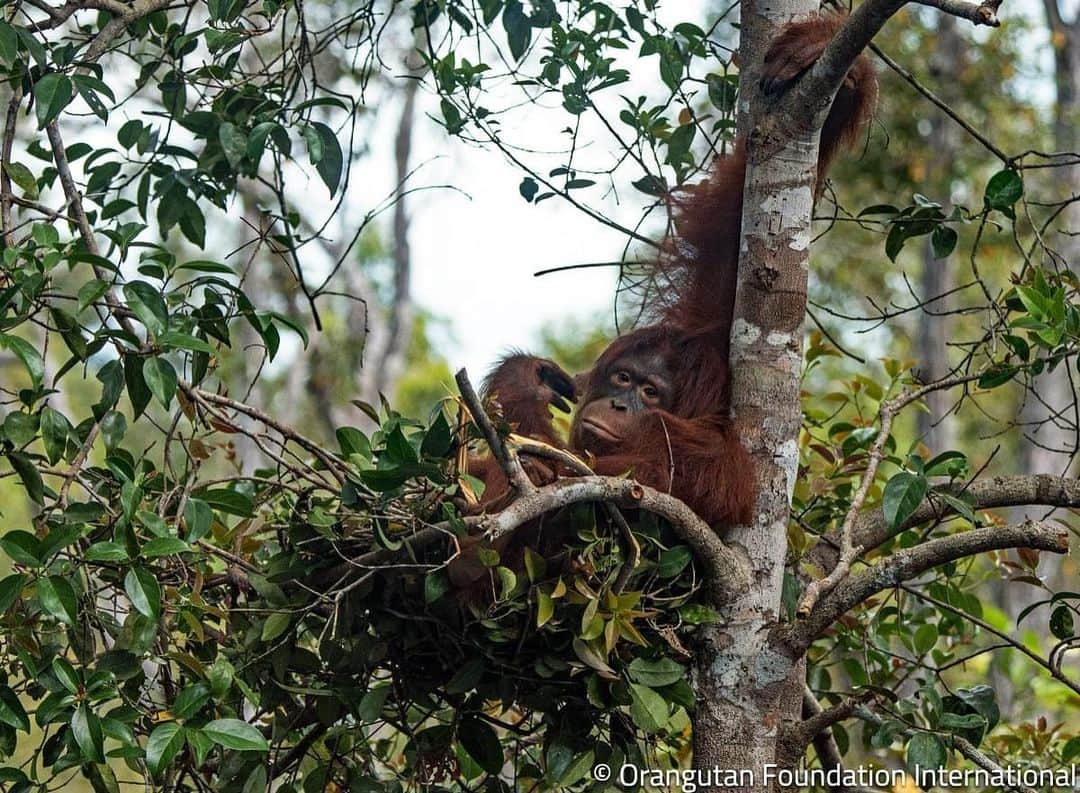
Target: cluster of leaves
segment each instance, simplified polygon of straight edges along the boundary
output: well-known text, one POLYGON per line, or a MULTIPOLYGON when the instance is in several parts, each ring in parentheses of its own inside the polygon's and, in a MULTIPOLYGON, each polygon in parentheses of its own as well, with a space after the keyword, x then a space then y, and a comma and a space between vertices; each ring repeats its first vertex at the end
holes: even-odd
MULTIPOLYGON (((995 570, 973 559, 946 564, 899 591, 867 601, 837 624, 809 653, 808 683, 829 702, 839 702, 837 688, 846 687, 875 697, 877 710, 887 712, 886 718, 867 721, 858 740, 841 725, 832 729, 842 752, 901 752, 910 769, 944 767, 957 736, 975 746, 990 745, 1007 755, 1034 758, 1015 730, 1042 735, 1040 767, 1066 767, 1080 750, 1080 736, 1064 725, 1001 725, 995 690, 963 673, 964 660, 972 659, 979 670, 987 642, 999 639, 987 631, 1008 629, 1003 617, 985 603, 981 594, 994 578, 1043 587, 1037 551, 1019 550, 1014 558, 999 554, 995 570), (902 684, 915 685, 916 696, 898 696, 902 684)), ((803 574, 820 575, 814 551, 823 536, 839 529, 866 470, 870 450, 879 436, 878 416, 882 402, 913 385, 909 362, 883 359, 884 383, 861 373, 834 385, 832 391, 805 403, 801 465, 794 496, 789 548, 795 568, 803 574)), ((951 449, 930 457, 917 442, 904 452, 901 445, 906 430, 895 427, 885 442, 883 461, 870 488, 867 506, 877 506, 893 536, 874 555, 912 548, 934 538, 992 523, 1000 518, 973 510, 964 495, 964 486, 974 471, 962 452, 951 449), (953 518, 905 528, 914 511, 928 501, 953 518)), ((1056 593, 1024 610, 1018 621, 1047 605, 1048 634, 1064 642, 1073 639, 1078 602, 1075 593, 1056 593)), ((813 334, 807 351, 808 375, 839 352, 821 334, 813 334)), ((790 574, 785 582, 784 601, 791 616, 801 595, 800 579, 790 574)), ((987 389, 1001 387, 1008 379, 987 379, 975 381, 987 389)), ((1028 324, 1022 317, 1013 324, 1028 324)))
MULTIPOLYGON (((428 56, 441 99, 442 122, 450 134, 488 138, 498 145, 501 111, 485 105, 487 85, 501 77, 487 62, 474 63, 457 55, 459 37, 484 39, 488 27, 500 21, 506 37, 510 73, 524 89, 561 97, 562 108, 572 117, 595 114, 606 128, 613 129, 615 113, 621 125, 617 133, 638 171, 629 181, 639 191, 653 197, 666 195, 671 184, 680 184, 700 167, 700 152, 694 151, 695 138, 733 138, 737 74, 730 70, 731 54, 713 35, 722 18, 708 32, 691 22, 681 22, 668 29, 659 21, 654 0, 639 0, 617 10, 603 2, 588 2, 560 8, 554 2, 534 2, 528 14, 519 0, 494 0, 474 6, 456 1, 448 3, 423 2, 417 5, 416 21, 428 29, 429 39, 445 42, 438 49, 432 48, 428 56), (615 110, 610 112, 599 99, 631 81, 629 71, 620 65, 620 54, 636 46, 638 58, 656 58, 659 81, 670 93, 661 99, 620 94, 615 110), (704 63, 714 70, 718 61, 722 69, 695 76, 694 69, 704 63), (431 33, 445 24, 446 36, 431 33), (670 179, 662 171, 663 165, 671 169, 670 179), (706 107, 698 108, 699 93, 706 107)), ((595 170, 584 174, 572 164, 577 145, 572 141, 566 164, 549 170, 546 176, 529 170, 519 188, 526 201, 538 202, 559 194, 564 196, 596 185, 595 170)))
POLYGON ((690 551, 656 523, 642 518, 635 530, 645 556, 623 593, 611 589, 624 558, 618 543, 589 507, 552 519, 569 521, 576 531, 567 549, 574 562, 549 561, 526 548, 521 569, 506 566, 492 548, 481 553, 494 588, 469 606, 450 585, 444 563, 454 531, 465 531, 457 510, 456 441, 442 408, 426 426, 391 412, 371 437, 348 426, 338 432, 345 483, 340 490, 303 488, 266 470, 225 487, 188 489, 146 457, 138 460, 118 441, 103 463, 82 469, 90 500, 61 502, 52 492, 33 529, 8 531, 0 543, 17 570, 0 582, 4 681, 0 688, 0 753, 23 760, 0 771, 14 790, 27 790, 75 767, 99 790, 112 790, 131 773, 181 787, 196 786, 193 775, 209 775, 216 790, 259 790, 274 778, 287 781, 285 789, 322 790, 331 782, 370 790, 388 782, 467 784, 487 775, 493 784, 510 761, 516 778, 571 789, 581 784, 595 761, 641 761, 644 745, 674 766, 685 750, 685 724, 694 699, 685 678, 686 632, 717 615, 691 601, 695 586, 690 551), (417 546, 408 564, 364 564, 365 554, 402 552, 415 527, 442 518, 438 542, 417 546))

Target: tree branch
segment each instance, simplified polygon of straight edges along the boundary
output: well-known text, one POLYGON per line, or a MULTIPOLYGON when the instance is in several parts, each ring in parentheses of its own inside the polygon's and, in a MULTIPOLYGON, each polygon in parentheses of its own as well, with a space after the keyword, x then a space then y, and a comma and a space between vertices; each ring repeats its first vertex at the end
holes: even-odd
MULTIPOLYGON (((858 55, 868 46, 887 21, 906 5, 908 0, 866 0, 850 14, 818 60, 803 79, 799 80, 783 100, 784 116, 806 118, 807 108, 813 109, 817 128, 823 123, 833 99, 858 55)), ((980 25, 995 26, 999 24, 996 14, 1002 0, 988 0, 978 3, 967 0, 912 0, 980 25)))
POLYGON ((892 588, 928 570, 951 561, 988 551, 1022 547, 1059 553, 1068 552, 1068 531, 1062 527, 1043 522, 1027 521, 1019 524, 980 528, 933 540, 889 556, 866 570, 841 582, 833 591, 824 597, 804 620, 779 629, 782 640, 796 656, 801 656, 813 641, 847 611, 881 591, 892 588))
MULTIPOLYGON (((719 602, 724 603, 749 588, 750 582, 746 567, 740 556, 730 548, 684 502, 629 479, 594 475, 562 479, 542 487, 534 487, 500 512, 490 515, 466 517, 465 524, 480 531, 491 541, 551 511, 582 502, 608 502, 622 508, 644 510, 666 519, 680 538, 690 546, 702 568, 707 583, 719 602)), ((402 549, 379 549, 348 561, 348 567, 368 569, 391 563, 404 553, 427 547, 450 532, 449 524, 441 523, 417 532, 405 540, 402 549)))
MULTIPOLYGON (((1005 769, 999 764, 990 758, 961 736, 952 733, 949 738, 956 750, 967 759, 991 774, 1004 776, 1005 769)), ((882 718, 865 706, 855 708, 854 715, 859 719, 879 727, 883 722, 882 718)), ((1032 788, 1018 786, 1011 789, 1019 793, 1037 793, 1032 788)), ((905 737, 910 737, 915 734, 916 730, 906 729, 901 734, 905 737)))
POLYGON ((797 609, 798 617, 804 617, 809 614, 820 597, 830 591, 849 574, 851 565, 866 547, 854 540, 855 526, 881 463, 885 456, 885 448, 890 437, 892 425, 896 415, 907 406, 921 399, 930 393, 943 390, 975 380, 982 375, 977 373, 944 378, 916 389, 905 391, 895 398, 882 402, 879 409, 880 427, 876 438, 869 452, 866 469, 861 478, 860 484, 851 502, 840 531, 840 542, 838 558, 832 570, 823 578, 812 581, 807 587, 797 609))
POLYGON ((515 450, 507 445, 497 431, 484 410, 482 403, 469 380, 466 370, 462 368, 455 376, 462 398, 485 439, 492 454, 502 469, 511 485, 520 496, 536 489, 524 470, 515 450))
MULTIPOLYGON (((1080 479, 1044 474, 997 476, 940 488, 944 492, 964 500, 975 510, 1022 506, 1080 507, 1080 479)), ((952 506, 934 501, 932 496, 917 508, 908 519, 895 528, 889 527, 881 509, 862 515, 857 522, 854 531, 854 542, 869 550, 878 547, 904 531, 928 521, 948 517, 956 514, 952 506)))

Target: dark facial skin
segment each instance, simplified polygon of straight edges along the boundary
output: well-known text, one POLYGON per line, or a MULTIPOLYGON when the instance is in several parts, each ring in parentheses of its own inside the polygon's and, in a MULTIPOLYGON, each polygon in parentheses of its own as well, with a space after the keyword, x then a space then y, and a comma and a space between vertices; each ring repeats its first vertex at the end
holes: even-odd
POLYGON ((670 409, 674 396, 670 370, 664 357, 653 351, 643 351, 622 356, 606 367, 602 377, 598 377, 592 390, 583 397, 583 406, 578 413, 572 430, 575 446, 598 453, 617 445, 632 431, 641 413, 656 409, 670 409))

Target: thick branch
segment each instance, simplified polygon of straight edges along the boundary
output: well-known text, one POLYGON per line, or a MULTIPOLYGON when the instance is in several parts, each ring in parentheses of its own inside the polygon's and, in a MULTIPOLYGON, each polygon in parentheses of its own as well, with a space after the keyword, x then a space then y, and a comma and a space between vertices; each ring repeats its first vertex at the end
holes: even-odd
POLYGON ((928 570, 946 563, 988 551, 1022 547, 1059 553, 1068 552, 1068 530, 1044 522, 1026 521, 1009 526, 980 528, 933 540, 892 555, 864 571, 841 582, 832 592, 825 596, 805 619, 781 631, 783 641, 796 656, 801 656, 813 641, 846 612, 881 591, 892 588, 928 570))
MULTIPOLYGON (((888 20, 907 4, 907 0, 866 0, 852 12, 806 77, 798 82, 784 100, 785 115, 804 118, 808 107, 817 115, 817 127, 823 122, 833 99, 859 54, 866 48, 888 20)), ((913 0, 980 25, 996 26, 1000 24, 995 13, 1002 0, 989 0, 979 3, 962 0, 913 0)))
MULTIPOLYGON (((530 490, 499 513, 465 519, 466 524, 479 530, 490 540, 509 533, 544 514, 576 503, 589 502, 608 502, 623 508, 645 510, 666 519, 680 538, 690 546, 702 568, 707 582, 721 603, 749 588, 749 577, 742 559, 721 541, 714 531, 680 500, 629 479, 601 476, 560 479, 552 484, 530 490)), ((447 536, 450 529, 447 524, 440 524, 418 532, 405 541, 407 547, 397 550, 380 549, 348 561, 350 567, 366 569, 388 564, 407 551, 414 551, 447 536)))
MULTIPOLYGON (((1080 479, 1044 474, 999 476, 976 480, 966 484, 960 483, 939 489, 964 500, 975 510, 980 510, 1022 506, 1080 507, 1080 479)), ((890 527, 880 509, 863 515, 856 524, 854 531, 854 542, 867 549, 876 548, 906 530, 931 520, 954 516, 955 510, 947 504, 934 501, 932 496, 919 506, 908 519, 895 528, 890 527)))

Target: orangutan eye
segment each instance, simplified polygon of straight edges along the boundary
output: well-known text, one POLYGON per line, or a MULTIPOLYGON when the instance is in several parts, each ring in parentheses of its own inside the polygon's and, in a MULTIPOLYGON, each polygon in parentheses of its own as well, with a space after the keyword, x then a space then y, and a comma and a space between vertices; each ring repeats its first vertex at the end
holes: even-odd
POLYGON ((651 399, 657 399, 659 395, 658 390, 653 386, 649 385, 644 388, 643 392, 646 398, 651 399))
POLYGON ((618 371, 614 377, 614 381, 619 385, 629 385, 631 381, 630 375, 625 371, 618 371))

